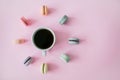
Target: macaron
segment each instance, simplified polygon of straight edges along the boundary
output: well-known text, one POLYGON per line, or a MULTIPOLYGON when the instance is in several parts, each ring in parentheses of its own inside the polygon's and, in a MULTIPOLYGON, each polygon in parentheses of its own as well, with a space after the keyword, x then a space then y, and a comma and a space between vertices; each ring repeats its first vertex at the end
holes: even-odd
POLYGON ((42 74, 46 74, 48 71, 48 65, 46 63, 42 63, 41 68, 41 72, 42 74))
POLYGON ((31 20, 28 19, 23 16, 22 18, 21 16, 21 21, 27 26, 29 26, 31 24, 31 20))
POLYGON ((22 44, 26 42, 27 42, 27 40, 22 38, 21 39, 17 39, 16 42, 16 44, 22 44))
POLYGON ((25 59, 24 64, 26 66, 28 66, 32 63, 33 59, 33 58, 29 56, 25 59))
POLYGON ((43 16, 44 15, 48 15, 48 9, 46 5, 43 5, 42 8, 41 12, 43 16))
POLYGON ((78 42, 80 42, 78 38, 69 38, 68 41, 68 43, 73 45, 78 44, 80 43, 78 42))
POLYGON ((70 57, 66 54, 62 54, 60 57, 60 59, 67 63, 70 61, 70 57))
POLYGON ((65 15, 60 19, 59 24, 61 24, 62 25, 66 23, 68 19, 68 17, 69 16, 65 15))

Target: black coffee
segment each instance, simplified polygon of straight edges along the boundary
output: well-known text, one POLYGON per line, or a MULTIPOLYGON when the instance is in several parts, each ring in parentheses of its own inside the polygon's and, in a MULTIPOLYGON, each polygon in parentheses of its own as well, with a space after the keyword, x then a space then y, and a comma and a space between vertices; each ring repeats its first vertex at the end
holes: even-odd
POLYGON ((41 49, 46 49, 50 47, 52 46, 50 45, 52 45, 54 41, 54 37, 52 33, 48 30, 44 29, 41 29, 36 32, 35 33, 33 36, 33 41, 36 46, 41 49))

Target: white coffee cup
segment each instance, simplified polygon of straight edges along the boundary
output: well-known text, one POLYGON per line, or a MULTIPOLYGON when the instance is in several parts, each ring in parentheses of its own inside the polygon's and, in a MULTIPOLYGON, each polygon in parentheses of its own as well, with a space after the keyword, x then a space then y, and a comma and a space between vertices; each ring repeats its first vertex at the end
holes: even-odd
POLYGON ((39 49, 42 51, 42 55, 45 56, 47 51, 51 49, 54 45, 56 41, 55 33, 54 33, 52 29, 44 27, 37 29, 34 33, 32 37, 33 44, 39 49))

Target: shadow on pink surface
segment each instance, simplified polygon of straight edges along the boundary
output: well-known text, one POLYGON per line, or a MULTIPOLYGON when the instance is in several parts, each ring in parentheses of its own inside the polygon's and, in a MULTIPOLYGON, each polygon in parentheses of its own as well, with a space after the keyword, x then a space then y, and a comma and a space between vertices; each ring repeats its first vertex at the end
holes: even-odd
POLYGON ((51 63, 47 63, 48 65, 48 69, 50 72, 54 72, 55 71, 59 68, 57 64, 51 63))

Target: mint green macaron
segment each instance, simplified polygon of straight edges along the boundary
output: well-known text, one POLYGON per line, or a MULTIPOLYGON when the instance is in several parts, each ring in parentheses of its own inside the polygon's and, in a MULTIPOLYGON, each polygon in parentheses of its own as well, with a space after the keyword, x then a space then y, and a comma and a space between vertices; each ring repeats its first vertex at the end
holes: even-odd
POLYGON ((70 61, 70 57, 66 54, 62 54, 60 57, 60 59, 67 63, 70 61))
POLYGON ((66 23, 68 19, 68 17, 69 16, 65 15, 60 19, 59 24, 61 24, 62 25, 66 23))

